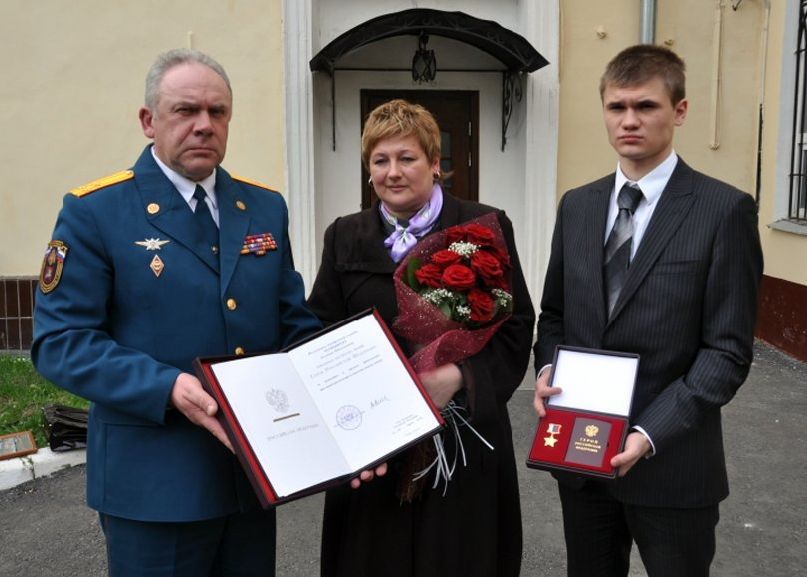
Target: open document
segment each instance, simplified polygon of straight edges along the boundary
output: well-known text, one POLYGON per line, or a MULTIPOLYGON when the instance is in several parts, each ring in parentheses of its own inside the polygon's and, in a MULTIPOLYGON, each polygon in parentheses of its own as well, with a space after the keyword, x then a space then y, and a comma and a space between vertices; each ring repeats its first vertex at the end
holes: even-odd
POLYGON ((198 359, 196 365, 200 378, 220 405, 220 416, 232 443, 265 507, 318 491, 352 477, 440 430, 443 421, 377 312, 368 312, 331 327, 283 352, 231 359, 198 359))

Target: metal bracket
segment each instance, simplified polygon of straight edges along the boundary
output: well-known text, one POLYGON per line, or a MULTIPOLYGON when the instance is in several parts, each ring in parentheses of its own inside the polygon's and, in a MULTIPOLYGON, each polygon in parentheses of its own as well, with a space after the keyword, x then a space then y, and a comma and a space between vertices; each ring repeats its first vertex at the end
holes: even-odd
POLYGON ((522 83, 522 74, 506 71, 503 74, 502 97, 502 132, 501 149, 504 153, 507 140, 506 134, 513 111, 514 101, 520 102, 523 96, 522 83))

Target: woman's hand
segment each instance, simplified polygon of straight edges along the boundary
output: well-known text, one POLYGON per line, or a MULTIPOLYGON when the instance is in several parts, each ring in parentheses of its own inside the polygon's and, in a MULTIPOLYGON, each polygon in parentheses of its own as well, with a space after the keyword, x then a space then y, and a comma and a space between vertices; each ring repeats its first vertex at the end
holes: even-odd
POLYGON ((365 470, 361 472, 359 476, 351 480, 350 483, 351 488, 358 489, 362 483, 367 483, 373 480, 374 476, 384 476, 387 472, 388 467, 387 463, 383 463, 374 469, 365 470))
POLYGON ((452 398, 463 386, 463 379, 462 374, 459 368, 456 364, 450 363, 429 371, 418 373, 420 379, 437 408, 441 410, 445 407, 452 398))

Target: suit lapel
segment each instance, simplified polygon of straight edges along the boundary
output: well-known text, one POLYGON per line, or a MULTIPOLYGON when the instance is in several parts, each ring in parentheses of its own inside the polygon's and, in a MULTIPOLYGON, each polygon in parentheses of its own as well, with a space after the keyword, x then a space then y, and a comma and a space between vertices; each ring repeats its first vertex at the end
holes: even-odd
POLYGON ((221 290, 224 295, 240 258, 240 251, 248 231, 251 218, 249 213, 250 207, 247 199, 241 199, 241 189, 223 169, 219 168, 216 179, 216 191, 218 202, 220 225, 220 254, 221 276, 221 290))
POLYGON ((695 199, 692 189, 692 181, 693 171, 679 158, 678 163, 668 183, 663 192, 631 265, 625 283, 609 320, 609 324, 616 318, 635 293, 687 215, 695 199))
POLYGON ((218 259, 203 240, 198 232, 198 226, 188 205, 173 185, 163 173, 154 161, 149 146, 141 155, 134 167, 135 180, 147 218, 152 225, 192 252, 209 267, 218 273, 219 267, 218 259))
POLYGON ((592 202, 587 203, 589 213, 584 224, 586 230, 584 244, 581 257, 589 261, 583 269, 591 274, 585 286, 590 287, 592 301, 600 304, 596 307, 598 326, 604 327, 606 323, 606 306, 603 281, 604 240, 610 196, 614 186, 615 175, 596 182, 591 188, 592 202))

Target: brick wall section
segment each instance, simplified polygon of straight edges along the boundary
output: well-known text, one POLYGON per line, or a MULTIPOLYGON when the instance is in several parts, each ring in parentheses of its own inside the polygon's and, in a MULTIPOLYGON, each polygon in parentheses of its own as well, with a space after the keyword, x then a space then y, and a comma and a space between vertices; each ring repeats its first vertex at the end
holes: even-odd
POLYGON ((759 310, 757 321, 756 336, 800 360, 807 361, 807 285, 802 285, 768 276, 763 274, 760 292, 759 310))
POLYGON ((30 277, 19 277, 15 278, 0 278, 0 350, 13 351, 28 351, 31 345, 33 330, 32 318, 38 279, 30 277))

